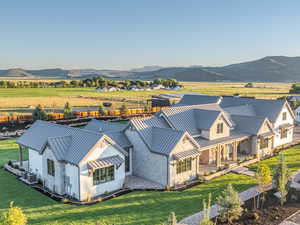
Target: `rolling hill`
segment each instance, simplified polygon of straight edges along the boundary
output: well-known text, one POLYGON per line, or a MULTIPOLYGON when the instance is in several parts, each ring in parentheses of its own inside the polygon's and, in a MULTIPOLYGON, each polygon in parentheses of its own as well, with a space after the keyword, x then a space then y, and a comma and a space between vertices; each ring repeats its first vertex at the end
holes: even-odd
POLYGON ((180 81, 239 81, 284 82, 291 82, 300 81, 300 57, 272 56, 268 56, 257 60, 217 67, 205 67, 201 66, 181 67, 172 67, 146 66, 141 68, 124 71, 120 70, 107 70, 85 69, 74 70, 54 69, 32 70, 16 69, 0 70, 0 77, 13 78, 11 77, 34 79, 54 79, 84 78, 98 76, 102 76, 107 78, 126 79, 135 79, 150 80, 158 77, 165 78, 174 78, 180 81))

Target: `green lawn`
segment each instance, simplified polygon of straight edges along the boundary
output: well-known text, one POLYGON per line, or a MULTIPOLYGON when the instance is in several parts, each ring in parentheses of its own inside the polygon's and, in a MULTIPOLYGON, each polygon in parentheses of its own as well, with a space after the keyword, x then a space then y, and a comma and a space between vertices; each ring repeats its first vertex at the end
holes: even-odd
MULTIPOLYGON (((181 192, 134 192, 100 203, 89 206, 72 206, 56 202, 16 180, 16 178, 1 169, 0 174, 0 213, 7 207, 10 201, 14 201, 16 205, 23 208, 29 219, 29 224, 34 224, 43 225, 47 224, 66 225, 74 224, 75 225, 87 224, 94 225, 96 221, 106 222, 107 224, 122 225, 152 225, 161 224, 168 216, 169 212, 174 211, 179 219, 183 218, 199 211, 202 207, 202 200, 208 197, 208 193, 212 193, 213 200, 218 196, 223 189, 231 182, 238 191, 245 190, 255 184, 255 179, 241 175, 229 174, 181 192)), ((6 141, 0 141, 0 166, 10 159, 17 159, 18 155, 17 145, 15 144, 15 140, 8 140, 6 141)), ((294 171, 300 169, 300 146, 296 146, 285 151, 288 166, 294 171)), ((274 168, 278 158, 276 157, 269 159, 263 161, 273 168, 274 168)), ((256 164, 251 167, 255 168, 256 164)))
MULTIPOLYGON (((298 145, 293 147, 292 147, 283 151, 283 152, 285 155, 286 161, 288 166, 292 172, 296 171, 300 169, 300 146, 298 145)), ((273 170, 274 170, 276 165, 278 161, 278 156, 277 156, 261 161, 266 164, 273 170)), ((257 167, 258 163, 254 164, 249 167, 255 170, 257 167)))
MULTIPOLYGON (((127 224, 134 225, 152 225, 161 224, 168 216, 171 211, 175 211, 179 220, 183 218, 199 211, 202 207, 202 200, 206 198, 211 191, 214 200, 226 186, 232 182, 237 190, 242 191, 254 185, 254 180, 248 177, 231 174, 223 176, 205 184, 199 185, 187 190, 179 192, 135 192, 121 196, 111 200, 89 206, 72 206, 56 202, 16 180, 16 178, 1 169, 0 174, 0 213, 8 206, 10 201, 14 201, 16 205, 22 207, 29 218, 29 224, 36 224, 43 225, 47 224, 70 225, 71 223, 76 225, 87 224, 95 225, 96 220, 108 223, 106 224, 123 225, 127 224)), ((13 140, 0 142, 0 165, 10 159, 17 159, 18 154, 17 147, 13 140)))

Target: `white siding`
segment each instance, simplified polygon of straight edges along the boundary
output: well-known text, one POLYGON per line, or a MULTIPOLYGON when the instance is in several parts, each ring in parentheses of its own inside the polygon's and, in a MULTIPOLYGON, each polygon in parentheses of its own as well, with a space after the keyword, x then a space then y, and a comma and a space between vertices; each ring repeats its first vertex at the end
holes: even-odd
POLYGON ((29 171, 37 175, 38 178, 41 178, 43 173, 42 168, 43 168, 42 163, 42 155, 40 155, 37 151, 30 149, 29 150, 29 171))
POLYGON ((288 133, 287 138, 281 139, 280 134, 280 130, 279 126, 282 125, 289 123, 290 124, 294 124, 294 120, 290 112, 286 106, 283 108, 274 124, 275 137, 274 140, 274 147, 276 147, 287 143, 292 142, 293 138, 293 128, 289 129, 288 133), (282 120, 282 115, 285 111, 287 114, 287 118, 286 120, 282 120))
POLYGON ((295 111, 296 121, 299 122, 300 122, 300 107, 297 107, 295 111))
POLYGON ((125 162, 117 169, 115 165, 115 175, 114 180, 104 183, 96 185, 93 185, 93 175, 89 173, 87 163, 88 161, 95 160, 101 158, 118 155, 125 160, 125 156, 117 150, 114 146, 105 144, 104 146, 97 144, 97 146, 80 165, 80 200, 85 200, 90 197, 94 197, 105 193, 106 192, 111 192, 122 188, 125 180, 125 162))
POLYGON ((75 198, 78 199, 80 198, 79 193, 79 169, 77 166, 67 163, 65 166, 65 173, 66 177, 65 186, 65 190, 66 194, 75 198))
POLYGON ((167 179, 168 175, 168 160, 166 156, 154 153, 153 154, 145 144, 139 135, 136 131, 129 128, 125 133, 128 138, 133 145, 133 155, 132 160, 133 170, 133 174, 158 183, 162 185, 168 185, 167 179))

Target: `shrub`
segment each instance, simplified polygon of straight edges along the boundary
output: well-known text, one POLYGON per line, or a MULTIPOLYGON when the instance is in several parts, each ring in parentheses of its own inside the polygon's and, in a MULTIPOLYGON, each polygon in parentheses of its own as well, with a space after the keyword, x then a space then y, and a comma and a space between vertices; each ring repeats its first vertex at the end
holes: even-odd
POLYGON ((200 225, 214 225, 214 224, 210 219, 211 203, 211 193, 209 193, 208 201, 207 204, 205 200, 203 200, 203 217, 201 221, 200 220, 200 225))
POLYGON ((4 214, 0 220, 0 224, 3 225, 23 225, 27 224, 27 219, 25 215, 19 207, 15 207, 13 206, 13 202, 10 202, 10 205, 8 211, 5 213, 4 214))
POLYGON ((40 104, 38 104, 34 111, 33 110, 32 117, 34 121, 39 120, 46 120, 47 118, 47 114, 44 110, 40 104))
POLYGON ((73 115, 73 111, 71 105, 70 106, 69 102, 66 102, 65 106, 64 107, 64 118, 71 118, 73 115))
POLYGON ((233 220, 237 219, 242 215, 243 209, 241 206, 243 205, 243 203, 240 199, 238 194, 234 189, 231 184, 229 184, 222 194, 217 199, 217 203, 221 206, 220 213, 221 218, 226 220, 231 224, 233 220))
POLYGON ((174 212, 171 212, 169 216, 168 221, 164 224, 167 225, 177 225, 177 221, 176 216, 174 212))
MULTIPOLYGON (((272 182, 271 171, 269 167, 265 164, 264 163, 260 163, 257 168, 256 173, 257 184, 259 185, 257 191, 264 194, 267 189, 267 188, 272 182)), ((259 194, 258 196, 257 207, 259 207, 259 194)))

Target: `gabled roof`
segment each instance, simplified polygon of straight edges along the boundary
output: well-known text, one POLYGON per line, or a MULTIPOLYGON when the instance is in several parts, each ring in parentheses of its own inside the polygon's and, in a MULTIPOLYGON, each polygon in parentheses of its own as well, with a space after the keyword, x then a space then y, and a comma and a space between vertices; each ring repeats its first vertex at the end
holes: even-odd
POLYGON ((267 118, 250 116, 236 115, 232 115, 231 117, 235 123, 235 129, 240 131, 246 133, 253 135, 257 135, 260 129, 263 125, 265 122, 269 123, 270 128, 272 129, 269 121, 267 118))
MULTIPOLYGON (((73 164, 78 165, 80 162, 101 139, 104 138, 112 144, 115 144, 110 138, 103 134, 98 133, 89 131, 79 128, 73 128, 68 126, 55 124, 50 122, 40 121, 36 121, 21 137, 17 139, 17 143, 30 148, 39 152, 40 154, 44 150, 47 144, 50 146, 57 160, 61 160, 69 162, 73 164)), ((124 153, 118 145, 116 145, 117 149, 124 154, 124 153)))
POLYGON ((89 130, 96 132, 104 132, 108 131, 109 132, 118 131, 122 131, 129 125, 115 122, 111 122, 100 120, 92 119, 84 128, 84 129, 89 130))
POLYGON ((205 129, 210 129, 213 124, 220 115, 223 115, 225 119, 229 126, 232 126, 232 122, 228 116, 221 108, 218 104, 209 104, 205 105, 187 106, 176 107, 172 107, 167 109, 163 109, 159 115, 166 119, 172 128, 179 130, 187 131, 192 136, 200 134, 200 130, 205 129))
POLYGON ((222 97, 218 96, 201 95, 197 94, 187 94, 183 96, 183 98, 174 106, 182 106, 193 105, 210 104, 218 104, 220 101, 222 97))
POLYGON ((127 124, 123 124, 114 122, 110 122, 92 119, 83 129, 88 130, 102 134, 104 134, 111 138, 113 140, 119 145, 124 148, 132 146, 132 145, 124 133, 125 128, 129 125, 127 124))
MULTIPOLYGON (((229 97, 224 97, 221 101, 220 106, 226 110, 226 108, 227 108, 244 105, 251 105, 252 108, 255 115, 252 116, 262 117, 264 118, 267 117, 270 121, 274 122, 276 120, 284 105, 287 103, 286 100, 272 100, 249 98, 229 97)), ((240 112, 235 112, 233 113, 239 115, 243 114, 243 110, 242 108, 240 112)))

